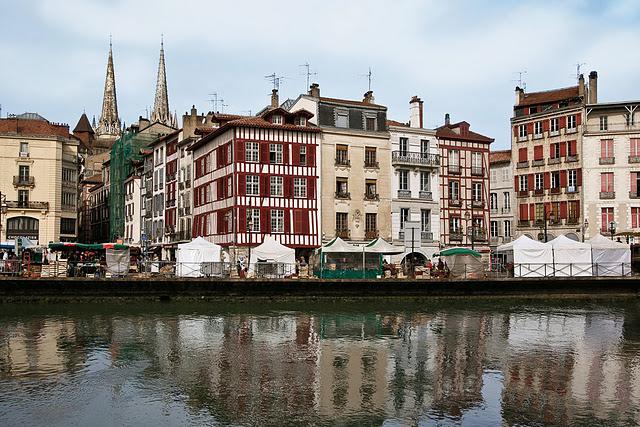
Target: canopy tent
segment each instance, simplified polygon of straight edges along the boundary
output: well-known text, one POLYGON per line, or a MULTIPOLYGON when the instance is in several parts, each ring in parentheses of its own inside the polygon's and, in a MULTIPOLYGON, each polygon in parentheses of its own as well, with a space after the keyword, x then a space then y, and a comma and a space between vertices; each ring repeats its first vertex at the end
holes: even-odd
POLYGON ((56 251, 93 251, 110 249, 123 250, 129 249, 129 246, 127 245, 112 243, 86 244, 79 243, 63 242, 57 243, 49 243, 49 249, 56 251))
POLYGON ((271 236, 267 236, 261 245, 251 249, 251 256, 249 262, 249 272, 250 274, 273 278, 278 277, 283 277, 294 273, 296 261, 295 250, 284 245, 277 241, 271 236))
POLYGON ((322 278, 377 278, 382 276, 382 255, 388 251, 394 251, 390 253, 397 253, 397 249, 382 239, 377 239, 371 242, 368 251, 366 247, 358 247, 345 242, 340 237, 336 237, 319 249, 320 259, 319 267, 320 271, 316 271, 316 275, 322 278))
POLYGON ((121 249, 107 248, 105 257, 106 261, 106 266, 107 272, 114 276, 125 276, 129 273, 130 255, 130 249, 121 249))
POLYGON ((451 278, 480 278, 483 272, 483 266, 481 258, 481 254, 476 251, 462 247, 453 247, 441 251, 437 254, 433 255, 446 259, 445 263, 449 270, 451 278))
POLYGON ((475 257, 481 257, 480 253, 474 250, 462 247, 454 247, 443 250, 439 253, 434 254, 435 257, 447 256, 460 255, 469 255, 475 257))
POLYGON ((364 252, 369 253, 376 253, 386 255, 399 254, 404 253, 404 249, 390 244, 381 238, 376 238, 364 247, 364 252))
POLYGON ((563 235, 560 235, 548 243, 553 247, 554 276, 559 277, 592 276, 591 246, 587 243, 583 243, 572 240, 563 235))
POLYGON ((180 277, 203 277, 202 266, 206 263, 220 263, 221 246, 210 242, 201 237, 200 236, 188 243, 178 244, 178 248, 176 252, 176 275, 180 277))
POLYGON ((591 247, 591 259, 597 276, 622 276, 631 274, 631 253, 629 245, 611 240, 599 234, 598 234, 588 241, 591 247))
POLYGON ((345 242, 340 237, 336 237, 325 245, 320 248, 323 253, 361 253, 362 249, 350 244, 345 242))
POLYGON ((540 277, 553 276, 553 247, 549 244, 536 241, 524 235, 523 235, 513 241, 497 247, 497 252, 508 252, 512 253, 514 268, 514 277, 540 277))

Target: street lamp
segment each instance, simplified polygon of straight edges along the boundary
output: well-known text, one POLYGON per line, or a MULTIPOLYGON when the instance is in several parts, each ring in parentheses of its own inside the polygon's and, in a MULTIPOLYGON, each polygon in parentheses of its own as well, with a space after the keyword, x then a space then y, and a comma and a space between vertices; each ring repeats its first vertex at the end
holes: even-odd
POLYGON ((3 214, 6 214, 7 210, 6 201, 6 195, 1 192, 0 193, 0 237, 3 226, 2 217, 3 214))
POLYGON ((465 217, 467 230, 467 234, 469 237, 469 232, 472 234, 470 235, 471 241, 471 249, 474 250, 474 246, 475 238, 474 240, 475 230, 475 226, 471 220, 471 227, 469 227, 469 221, 471 218, 471 213, 468 211, 465 212, 465 217))
POLYGON ((586 231, 588 228, 589 223, 587 218, 585 218, 583 223, 582 232, 582 242, 586 241, 585 240, 585 235, 586 231))
POLYGON ((617 225, 615 221, 611 221, 609 224, 608 232, 609 231, 611 235, 611 240, 615 239, 614 238, 614 235, 616 231, 616 227, 617 225))
MULTIPOLYGON (((249 214, 247 220, 247 228, 249 234, 253 231, 253 219, 251 214, 249 214)), ((250 268, 251 252, 251 239, 249 239, 248 253, 247 270, 247 275, 248 273, 250 268)))

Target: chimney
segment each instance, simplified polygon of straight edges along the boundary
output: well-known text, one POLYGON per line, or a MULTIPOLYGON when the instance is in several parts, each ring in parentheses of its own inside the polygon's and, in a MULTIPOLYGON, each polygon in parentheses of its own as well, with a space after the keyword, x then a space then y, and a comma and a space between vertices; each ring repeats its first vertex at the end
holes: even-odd
POLYGON ((446 113, 445 116, 445 126, 449 126, 450 124, 450 117, 449 113, 446 113))
POLYGON ((423 128, 423 101, 417 96, 413 96, 410 101, 410 118, 409 123, 410 127, 415 128, 423 128))
POLYGON ((271 106, 272 108, 276 108, 279 107, 279 102, 278 91, 277 89, 273 89, 272 91, 271 98, 271 106))
POLYGON ((317 83, 312 83, 309 90, 308 95, 313 97, 318 98, 320 97, 320 91, 319 84, 317 83))
POLYGON ((364 95, 363 102, 366 103, 370 104, 374 103, 374 100, 373 91, 369 90, 364 95))
POLYGON ((588 93, 589 103, 591 104, 595 104, 598 102, 597 97, 597 80, 598 76, 596 71, 591 71, 589 75, 589 88, 588 93))
POLYGON ((191 111, 191 115, 192 117, 196 117, 197 115, 197 108, 196 110, 195 105, 192 105, 191 111))
POLYGON ((585 84, 584 75, 582 74, 580 74, 578 80, 578 95, 584 97, 585 93, 585 84))
POLYGON ((518 86, 516 86, 515 91, 515 96, 516 94, 515 101, 515 106, 519 106, 524 99, 524 89, 523 89, 518 86))

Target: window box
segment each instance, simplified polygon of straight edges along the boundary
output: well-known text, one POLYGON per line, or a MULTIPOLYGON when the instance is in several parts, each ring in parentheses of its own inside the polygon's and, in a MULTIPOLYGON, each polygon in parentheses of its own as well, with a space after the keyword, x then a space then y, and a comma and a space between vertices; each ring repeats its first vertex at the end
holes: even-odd
POLYGON ((534 192, 535 195, 543 195, 545 194, 545 190, 543 189, 535 189, 534 192))
POLYGON ((336 229, 336 237, 339 237, 343 239, 350 239, 350 231, 347 229, 336 229))
POLYGON ((549 158, 547 162, 548 165, 559 164, 561 160, 560 158, 549 158))
POLYGON ((628 163, 640 163, 640 156, 628 156, 628 163))
POLYGON ((561 188, 559 187, 554 187, 556 188, 551 188, 550 190, 550 194, 560 194, 561 192, 561 188))
POLYGON ((610 165, 615 163, 615 157, 609 157, 605 158, 600 158, 599 160, 599 164, 602 165, 610 165))
POLYGON ((419 199, 424 200, 433 200, 432 193, 431 191, 420 191, 419 194, 419 199))
POLYGON ((350 199, 350 192, 337 191, 336 193, 335 191, 335 198, 338 199, 350 199))
POLYGON ((449 240, 452 241, 462 241, 463 237, 462 233, 456 232, 451 232, 449 236, 449 240))
POLYGON ((365 231, 365 239, 368 240, 372 240, 378 237, 378 231, 376 230, 367 230, 369 231, 365 231))
POLYGON ((461 200, 459 199, 449 199, 449 205, 454 206, 461 206, 461 200))
POLYGON ((522 161, 517 163, 517 167, 518 169, 523 168, 528 168, 529 166, 529 161, 522 161))
POLYGON ((629 192, 629 198, 632 199, 640 199, 640 191, 636 191, 638 192, 629 192))
POLYGON ((379 201, 379 194, 365 193, 364 198, 364 200, 369 201, 379 201))
POLYGON ((607 200, 611 199, 615 199, 615 192, 611 191, 613 192, 600 192, 599 194, 599 198, 602 199, 607 199, 607 200))
POLYGON ((411 197, 411 190, 398 190, 398 198, 405 199, 410 199, 411 197))
POLYGON ((569 218, 566 220, 566 224, 570 225, 574 225, 579 223, 577 216, 576 218, 569 218))

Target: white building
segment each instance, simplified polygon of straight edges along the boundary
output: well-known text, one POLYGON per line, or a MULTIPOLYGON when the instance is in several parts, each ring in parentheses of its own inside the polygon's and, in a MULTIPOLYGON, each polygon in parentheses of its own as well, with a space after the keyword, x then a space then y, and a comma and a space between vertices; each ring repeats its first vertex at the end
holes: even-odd
POLYGON ((514 223, 514 212, 512 208, 512 204, 514 200, 514 193, 513 166, 511 160, 511 150, 504 150, 500 151, 495 151, 490 153, 490 222, 489 226, 490 246, 492 252, 499 245, 510 242, 512 238, 512 231, 514 223))
MULTIPOLYGON (((393 244, 405 247, 405 224, 410 221, 420 223, 420 248, 413 248, 415 252, 429 259, 438 251, 440 234, 439 185, 439 152, 435 131, 423 128, 423 102, 415 95, 410 102, 410 119, 408 124, 392 121, 388 121, 390 135, 392 172, 391 185, 392 234, 393 244)), ((412 247, 406 247, 404 253, 394 257, 394 261, 399 262, 412 252, 412 247)))
POLYGON ((126 179, 124 184, 125 188, 125 205, 124 203, 125 215, 124 242, 130 245, 140 246, 141 240, 141 179, 139 175, 133 174, 126 179))
POLYGON ((585 188, 583 205, 585 222, 581 226, 586 228, 585 238, 591 238, 598 232, 609 237, 611 232, 610 227, 611 222, 615 223, 615 232, 637 232, 640 228, 640 120, 638 113, 639 101, 600 103, 588 104, 585 108, 585 125, 583 131, 583 177, 585 188))

